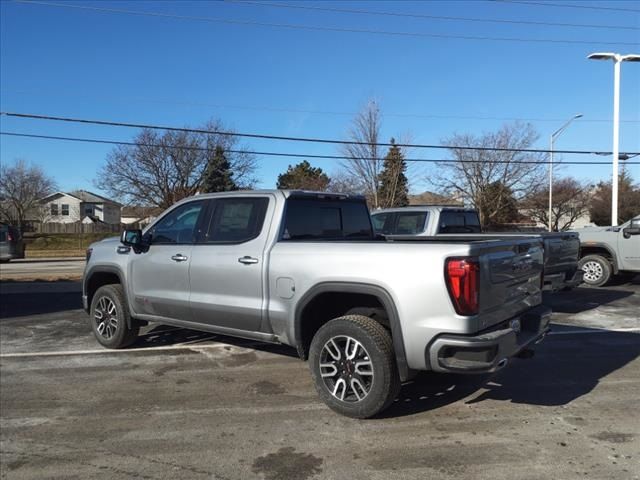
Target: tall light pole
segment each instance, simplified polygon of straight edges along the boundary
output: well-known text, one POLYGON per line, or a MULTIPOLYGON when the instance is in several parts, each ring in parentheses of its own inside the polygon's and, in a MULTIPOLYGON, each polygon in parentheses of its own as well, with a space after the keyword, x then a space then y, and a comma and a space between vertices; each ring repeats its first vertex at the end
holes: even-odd
POLYGON ((613 119, 613 163, 612 186, 612 226, 618 225, 618 186, 619 168, 618 164, 619 156, 619 101, 620 79, 620 64, 625 61, 640 62, 640 55, 636 54, 632 54, 622 55, 617 53, 603 52, 589 54, 587 59, 598 60, 613 60, 614 64, 614 96, 613 119))
POLYGON ((552 199, 553 177, 554 141, 574 120, 584 116, 581 114, 576 114, 550 136, 550 150, 549 173, 549 195, 548 218, 548 231, 551 232, 552 230, 552 199))

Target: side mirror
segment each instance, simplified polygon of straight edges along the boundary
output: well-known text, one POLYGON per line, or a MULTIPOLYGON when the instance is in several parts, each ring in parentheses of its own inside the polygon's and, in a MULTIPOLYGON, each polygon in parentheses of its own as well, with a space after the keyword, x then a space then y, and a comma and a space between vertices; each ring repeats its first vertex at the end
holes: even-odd
POLYGON ((122 244, 128 246, 137 248, 142 246, 142 231, 139 229, 127 229, 122 232, 120 240, 122 244))
POLYGON ((633 235, 639 235, 640 233, 640 227, 628 227, 623 229, 623 234, 624 238, 628 239, 629 238, 633 235))

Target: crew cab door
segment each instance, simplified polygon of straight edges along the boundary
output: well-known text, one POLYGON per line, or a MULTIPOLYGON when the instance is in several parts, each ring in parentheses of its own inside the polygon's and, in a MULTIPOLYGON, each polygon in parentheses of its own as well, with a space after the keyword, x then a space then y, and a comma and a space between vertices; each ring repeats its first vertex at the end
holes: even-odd
POLYGON ((248 331, 260 331, 261 327, 264 297, 264 277, 266 269, 265 249, 275 203, 275 199, 269 195, 247 195, 213 199, 209 217, 198 242, 193 248, 190 276, 190 301, 192 316, 194 322, 248 331))
POLYGON ((147 252, 134 253, 130 251, 128 286, 136 313, 163 317, 190 322, 191 316, 189 305, 189 272, 194 241, 197 236, 205 208, 205 200, 187 202, 170 210, 145 233, 145 239, 150 242, 147 252))
POLYGON ((640 234, 636 232, 640 229, 640 216, 634 218, 627 224, 622 227, 618 233, 619 268, 623 270, 640 271, 640 234))

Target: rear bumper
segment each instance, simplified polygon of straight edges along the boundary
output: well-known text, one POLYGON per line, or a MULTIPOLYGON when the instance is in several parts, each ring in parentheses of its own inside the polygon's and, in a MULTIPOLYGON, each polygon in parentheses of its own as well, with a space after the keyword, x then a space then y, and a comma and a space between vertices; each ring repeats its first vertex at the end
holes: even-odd
POLYGON ((584 272, 580 269, 575 269, 577 270, 550 274, 544 274, 544 280, 543 291, 557 291, 567 287, 571 288, 577 286, 582 283, 584 272))
POLYGON ((551 317, 551 310, 543 305, 532 309, 497 326, 473 336, 451 335, 446 334, 439 336, 427 346, 426 353, 427 364, 431 370, 438 372, 465 373, 484 373, 496 371, 506 365, 509 359, 530 345, 541 340, 549 330, 549 325, 551 317))

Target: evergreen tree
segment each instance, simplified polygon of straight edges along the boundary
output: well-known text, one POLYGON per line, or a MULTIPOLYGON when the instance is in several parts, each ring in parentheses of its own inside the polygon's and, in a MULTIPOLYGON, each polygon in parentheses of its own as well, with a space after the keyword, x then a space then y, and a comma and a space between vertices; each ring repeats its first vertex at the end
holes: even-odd
POLYGON ((312 167, 306 160, 294 166, 289 165, 286 172, 278 176, 277 185, 277 189, 295 189, 319 191, 326 191, 330 182, 330 178, 319 168, 312 167))
POLYGON ((379 182, 379 188, 378 195, 380 206, 384 208, 402 207, 408 205, 408 181, 405 174, 407 166, 404 156, 400 148, 395 144, 395 140, 392 137, 391 142, 392 146, 389 149, 384 159, 383 169, 378 178, 379 182))
MULTIPOLYGON (((640 212, 640 185, 635 184, 632 177, 623 165, 618 181, 619 196, 618 205, 618 222, 621 224, 632 218, 640 212)), ((591 221, 597 225, 604 226, 611 225, 612 183, 610 181, 599 183, 594 191, 589 210, 591 221)))
POLYGON ((206 169, 203 175, 201 189, 202 193, 209 193, 229 191, 238 189, 232 178, 232 173, 230 164, 225 155, 224 150, 221 146, 216 146, 214 156, 209 158, 206 169))

